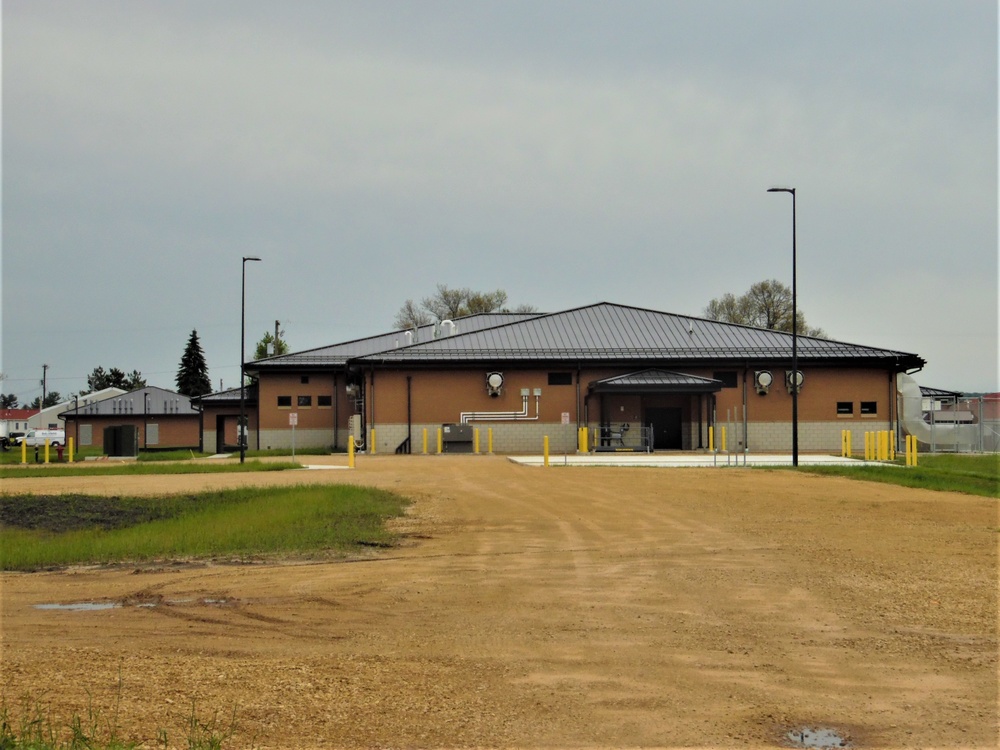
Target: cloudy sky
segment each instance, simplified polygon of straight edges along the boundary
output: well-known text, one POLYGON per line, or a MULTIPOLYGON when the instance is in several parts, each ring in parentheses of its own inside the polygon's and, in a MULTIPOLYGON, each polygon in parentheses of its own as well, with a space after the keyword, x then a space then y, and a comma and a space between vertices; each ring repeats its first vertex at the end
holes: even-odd
POLYGON ((42 364, 48 364, 48 388, 65 394, 82 389, 94 367, 137 369, 153 384, 171 389, 190 331, 199 332, 214 386, 238 384, 242 255, 262 257, 246 267, 248 349, 279 321, 294 351, 385 332, 405 299, 429 296, 437 285, 507 290, 510 302, 552 311, 607 301, 699 316, 710 299, 772 277, 791 284, 791 197, 765 192, 772 185, 797 188, 798 302, 808 321, 838 340, 915 352, 928 360, 919 383, 962 391, 998 391, 997 144, 997 6, 994 0, 495 0, 347 1, 323 0, 7 0, 3 1, 2 390, 28 401, 41 394, 42 364))

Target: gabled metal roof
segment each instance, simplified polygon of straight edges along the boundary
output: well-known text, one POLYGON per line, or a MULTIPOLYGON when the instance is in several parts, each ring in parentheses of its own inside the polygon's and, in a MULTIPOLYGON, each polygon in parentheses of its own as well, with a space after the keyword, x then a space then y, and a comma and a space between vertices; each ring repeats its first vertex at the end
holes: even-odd
POLYGON ((224 404, 238 404, 241 399, 241 391, 245 391, 243 398, 245 402, 250 402, 255 403, 257 396, 257 387, 255 382, 244 389, 238 387, 194 397, 190 400, 195 403, 208 403, 217 405, 224 404))
POLYGON ((259 369, 284 368, 321 367, 344 365, 347 361, 377 353, 421 345, 425 343, 537 317, 541 313, 482 313, 453 319, 454 329, 450 332, 448 326, 433 324, 421 326, 412 331, 412 338, 407 336, 408 331, 400 330, 323 347, 263 359, 247 363, 248 371, 255 372, 259 369))
POLYGON ((59 414, 62 418, 89 415, 109 416, 124 415, 192 415, 200 413, 192 406, 190 398, 176 392, 154 386, 146 387, 95 402, 88 403, 80 402, 78 409, 70 409, 59 414))
POLYGON ((646 393, 655 392, 684 393, 708 393, 720 391, 724 385, 721 381, 687 374, 656 369, 649 369, 595 381, 589 384, 589 390, 596 392, 629 392, 646 393))
MULTIPOLYGON (((788 333, 608 303, 593 305, 453 335, 402 348, 369 353, 356 358, 359 362, 380 363, 425 363, 493 361, 651 362, 707 363, 779 360, 788 361, 793 337, 788 333)), ((804 362, 862 362, 894 363, 900 370, 923 366, 924 360, 915 354, 798 335, 798 358, 804 362)))

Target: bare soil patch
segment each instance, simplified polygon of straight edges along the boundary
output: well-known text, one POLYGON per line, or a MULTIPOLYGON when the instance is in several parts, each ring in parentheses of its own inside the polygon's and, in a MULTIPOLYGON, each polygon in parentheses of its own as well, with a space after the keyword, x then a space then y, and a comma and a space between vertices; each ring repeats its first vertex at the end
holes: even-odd
POLYGON ((163 565, 2 575, 1 689, 9 704, 29 693, 66 718, 92 704, 110 713, 122 683, 119 721, 126 736, 146 738, 152 748, 160 728, 181 748, 191 713, 237 717, 232 747, 671 747, 792 746, 792 729, 830 730, 855 747, 997 747, 997 501, 777 471, 526 467, 489 457, 361 456, 355 471, 284 472, 264 475, 195 475, 17 480, 16 492, 128 495, 194 492, 231 486, 345 482, 384 487, 415 499, 399 526, 405 544, 353 562, 163 565), (37 609, 38 604, 107 601, 121 606, 87 611, 37 609))

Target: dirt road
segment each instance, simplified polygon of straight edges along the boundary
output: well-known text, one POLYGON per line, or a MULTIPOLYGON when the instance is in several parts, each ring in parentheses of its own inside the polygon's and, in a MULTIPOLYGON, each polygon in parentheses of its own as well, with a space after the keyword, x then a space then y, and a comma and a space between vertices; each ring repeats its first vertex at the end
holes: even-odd
POLYGON ((528 468, 494 457, 359 457, 357 470, 211 476, 15 480, 4 491, 72 492, 178 492, 237 483, 348 482, 386 487, 413 498, 400 547, 359 562, 315 564, 187 565, 2 575, 2 691, 9 705, 28 692, 61 717, 96 705, 108 716, 119 698, 118 720, 127 736, 154 740, 165 729, 171 746, 186 746, 190 717, 237 724, 229 747, 690 747, 793 746, 789 732, 825 727, 854 747, 997 747, 997 501, 761 470, 528 468), (123 604, 98 611, 41 610, 35 605, 87 601, 123 604))

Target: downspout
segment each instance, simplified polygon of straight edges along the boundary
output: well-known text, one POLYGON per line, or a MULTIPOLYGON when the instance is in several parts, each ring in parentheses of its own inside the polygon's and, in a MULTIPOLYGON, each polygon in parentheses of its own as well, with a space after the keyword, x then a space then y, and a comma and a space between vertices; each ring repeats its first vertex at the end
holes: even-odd
POLYGON ((742 396, 743 402, 743 452, 745 458, 749 451, 748 420, 747 381, 749 369, 749 364, 745 363, 744 367, 743 384, 743 392, 742 396))
POLYGON ((333 446, 334 452, 338 446, 339 412, 339 395, 337 375, 336 371, 333 372, 333 406, 334 410, 333 429, 333 446))
MULTIPOLYGON (((370 370, 370 379, 371 383, 370 392, 370 420, 368 425, 366 425, 366 431, 363 437, 367 445, 367 439, 370 435, 372 430, 376 429, 375 418, 375 371, 373 366, 370 370)), ((369 453, 375 448, 373 446, 366 446, 369 453)))
POLYGON ((580 416, 581 418, 581 368, 579 363, 577 367, 576 388, 576 424, 578 432, 581 426, 580 416))
POLYGON ((411 440, 412 436, 412 407, 411 394, 412 376, 408 374, 406 379, 407 383, 407 453, 410 453, 412 449, 412 444, 411 440))
MULTIPOLYGON (((259 379, 259 373, 256 383, 255 412, 256 420, 256 426, 255 430, 256 440, 256 448, 259 452, 261 443, 260 438, 260 417, 261 397, 259 379)), ((247 425, 247 430, 249 429, 249 425, 247 425)))

